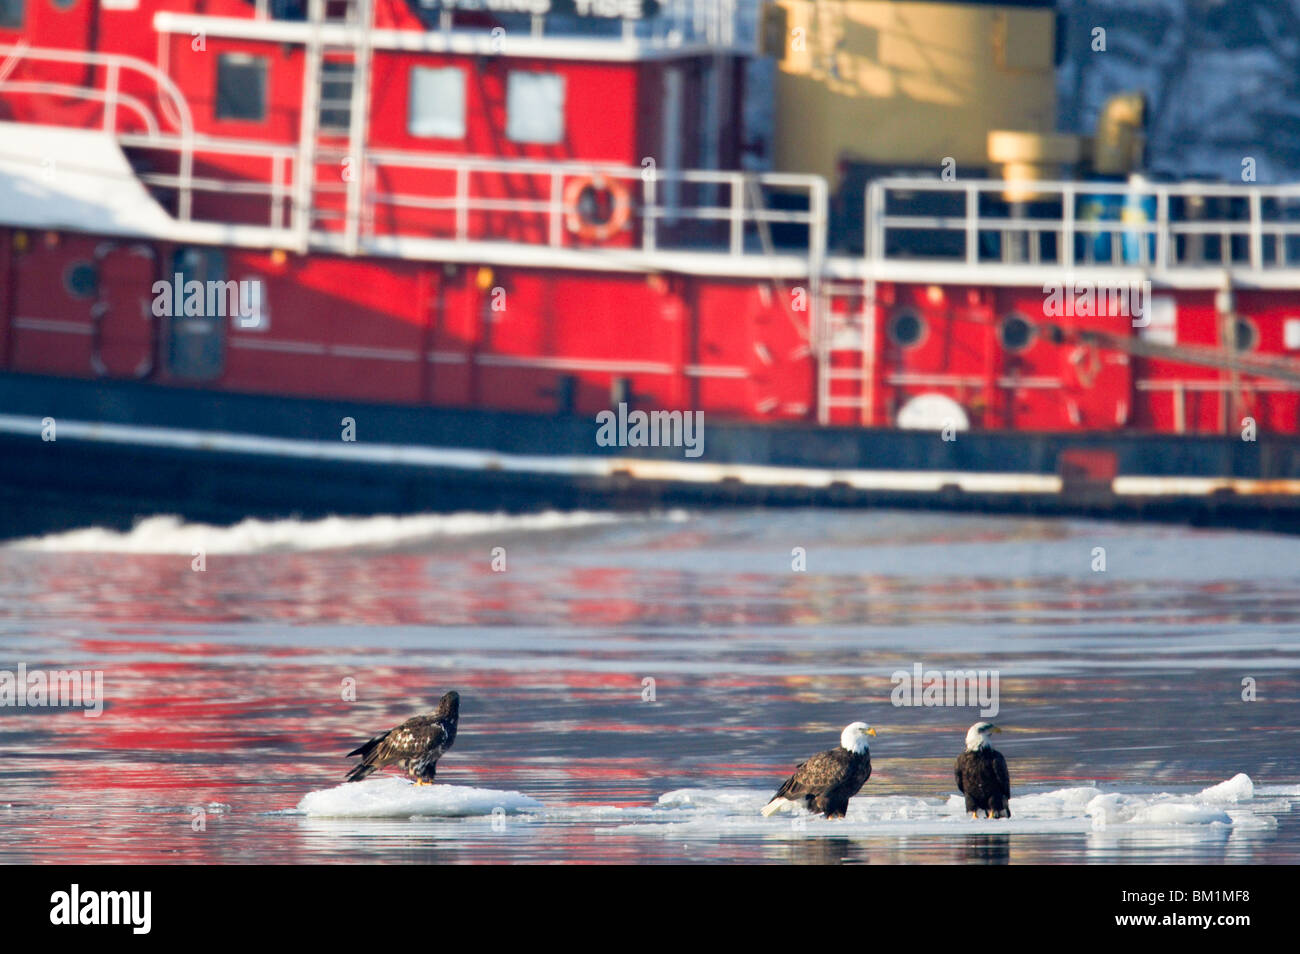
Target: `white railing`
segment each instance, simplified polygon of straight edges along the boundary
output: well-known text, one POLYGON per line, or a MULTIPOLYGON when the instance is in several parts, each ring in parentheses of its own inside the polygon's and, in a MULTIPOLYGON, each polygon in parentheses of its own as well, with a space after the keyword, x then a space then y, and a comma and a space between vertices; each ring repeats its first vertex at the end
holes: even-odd
MULTIPOLYGON (((250 141, 234 141, 193 136, 188 148, 191 157, 224 156, 266 161, 271 171, 266 182, 244 177, 195 175, 192 166, 188 173, 179 174, 144 172, 137 175, 138 179, 155 190, 191 196, 203 194, 261 196, 267 199, 267 226, 280 231, 289 227, 298 152, 295 147, 250 141)), ((183 148, 177 137, 153 137, 122 133, 116 138, 124 147, 179 154, 183 148)), ((188 220, 220 222, 218 218, 203 215, 202 209, 188 215, 188 220)))
MULTIPOLYGON (((500 17, 501 23, 527 19, 527 33, 534 38, 556 37, 623 42, 634 39, 650 46, 673 47, 695 44, 752 52, 756 45, 759 4, 742 0, 661 0, 658 14, 638 20, 566 16, 559 12, 526 18, 522 15, 500 17)), ((444 33, 488 33, 492 26, 457 24, 452 9, 442 9, 439 3, 428 3, 424 20, 432 31, 444 33)), ((270 0, 253 0, 248 10, 249 18, 267 22, 275 21, 270 0)), ((305 0, 298 12, 303 14, 285 22, 311 21, 309 0, 305 0)), ((516 24, 509 27, 512 34, 518 29, 516 24)))
POLYGON ((743 4, 733 0, 663 0, 663 13, 647 21, 650 39, 666 46, 675 39, 678 43, 696 42, 714 46, 752 48, 755 44, 757 3, 743 4))
MULTIPOLYGON (((115 137, 123 147, 164 157, 175 155, 177 171, 146 171, 136 177, 161 198, 184 195, 189 206, 186 222, 249 225, 282 231, 305 219, 308 223, 306 249, 338 247, 330 240, 355 229, 359 237, 357 252, 373 251, 393 239, 437 239, 462 243, 510 243, 618 256, 634 250, 644 254, 689 252, 713 256, 719 270, 728 268, 718 255, 734 260, 778 254, 807 260, 806 275, 819 276, 824 265, 827 212, 826 184, 819 176, 699 170, 670 172, 610 164, 489 159, 376 150, 363 153, 357 167, 365 182, 359 207, 344 201, 349 183, 341 179, 332 189, 319 183, 312 193, 326 200, 303 210, 296 184, 313 170, 302 167, 297 147, 253 141, 124 132, 115 137), (620 231, 600 240, 583 240, 572 233, 575 210, 564 194, 573 181, 587 181, 622 188, 628 200, 626 221, 620 231), (264 198, 259 220, 232 219, 222 197, 264 198), (385 184, 395 171, 419 180, 401 188, 385 184), (769 200, 779 195, 790 208, 774 207, 769 200), (794 228, 794 234, 783 239, 778 230, 794 228), (252 174, 255 163, 266 175, 252 174)), ((415 245, 405 251, 414 258, 436 253, 415 245)))
POLYGON ((146 138, 153 142, 161 141, 165 129, 171 133, 178 153, 178 219, 189 220, 191 210, 191 193, 188 183, 193 174, 193 122, 188 104, 173 81, 154 65, 134 57, 80 50, 33 47, 19 44, 0 44, 0 95, 51 95, 102 103, 101 127, 106 134, 118 135, 120 108, 136 113, 144 125, 146 138), (13 75, 24 60, 72 64, 93 68, 103 83, 83 85, 14 79, 13 75), (121 88, 123 71, 138 73, 154 85, 157 111, 139 97, 124 93, 121 88))
MULTIPOLYGON (((638 20, 625 20, 547 15, 532 18, 531 32, 536 38, 549 36, 623 41, 634 38, 650 46, 673 47, 697 44, 729 49, 752 51, 756 45, 758 4, 735 0, 661 0, 658 15, 638 20)), ((439 23, 442 31, 487 31, 488 27, 464 27, 454 24, 453 16, 444 15, 439 23)))
POLYGON ((1068 267, 1100 265, 1140 267, 1155 271, 1208 267, 1260 270, 1300 268, 1300 185, 1268 186, 1185 183, 1178 184, 1066 182, 945 181, 928 179, 891 178, 872 182, 867 191, 865 209, 865 249, 868 260, 953 262, 967 265, 1008 264, 1068 267))
MULTIPOLYGON (((824 264, 828 202, 825 183, 819 176, 708 170, 667 170, 597 163, 507 160, 383 150, 362 150, 355 168, 363 180, 340 181, 335 190, 312 182, 318 157, 304 161, 301 149, 290 145, 196 136, 189 107, 172 80, 152 64, 121 55, 0 44, 0 96, 47 95, 101 103, 100 128, 124 147, 161 156, 158 168, 136 174, 159 197, 174 198, 179 222, 251 225, 278 233, 293 226, 299 233, 299 248, 332 247, 338 230, 359 240, 347 243, 349 252, 362 251, 381 238, 444 239, 460 242, 507 242, 551 248, 580 248, 591 253, 691 251, 740 259, 777 252, 807 260, 807 273, 815 282, 824 264), (574 235, 575 210, 564 194, 576 179, 603 179, 625 192, 627 207, 620 229, 595 241, 574 235), (13 78, 25 60, 78 64, 94 72, 82 85, 13 78), (196 209, 195 197, 264 197, 258 222, 223 216, 223 203, 209 199, 196 209), (122 76, 130 70, 146 77, 156 101, 122 91, 122 76), (417 174, 419 181, 401 189, 384 184, 390 173, 417 174), (513 223, 505 234, 495 233, 488 221, 493 216, 513 223), (129 112, 138 118, 139 132, 119 120, 129 112), (444 226, 427 218, 441 211, 451 216, 444 226), (332 203, 330 195, 346 196, 351 191, 355 200, 332 203), (211 157, 196 176, 196 157, 211 157), (785 197, 784 208, 770 203, 778 195, 785 197), (793 236, 776 233, 794 228, 793 236), (246 162, 221 161, 234 156, 246 162)), ((239 213, 247 219, 250 205, 244 202, 239 213)))
POLYGON ((781 224, 805 228, 809 239, 797 249, 819 268, 825 251, 827 197, 824 179, 808 175, 697 170, 673 171, 602 164, 532 160, 500 160, 376 150, 365 154, 365 165, 374 187, 367 191, 363 217, 366 239, 391 221, 398 235, 413 235, 401 226, 401 213, 419 210, 445 214, 448 223, 421 236, 467 241, 507 239, 474 222, 494 215, 507 216, 516 229, 537 233, 536 243, 558 248, 573 243, 566 222, 573 212, 564 199, 565 188, 576 179, 602 179, 622 187, 630 201, 628 230, 633 233, 632 245, 647 253, 666 248, 691 248, 701 251, 724 251, 733 256, 773 252, 772 227, 781 224), (385 189, 380 183, 394 170, 429 171, 418 194, 385 189), (796 209, 771 208, 763 199, 776 192, 799 197, 796 209), (435 192, 432 187, 438 180, 448 184, 435 192), (684 228, 684 223, 698 223, 702 228, 684 228), (689 194, 699 195, 698 202, 686 201, 689 194), (671 192, 682 198, 670 201, 671 192))

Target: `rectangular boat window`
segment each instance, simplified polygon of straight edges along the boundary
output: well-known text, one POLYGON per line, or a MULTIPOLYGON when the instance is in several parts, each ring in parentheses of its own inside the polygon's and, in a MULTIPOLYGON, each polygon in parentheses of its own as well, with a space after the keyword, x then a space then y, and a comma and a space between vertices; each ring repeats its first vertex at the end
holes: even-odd
POLYGON ((559 74, 513 71, 508 74, 507 93, 507 138, 515 142, 528 143, 555 144, 564 141, 565 78, 559 74))
POLYGON ((269 5, 271 19, 291 21, 306 21, 306 0, 270 0, 269 5))
POLYGON ((414 67, 410 70, 408 116, 408 132, 413 136, 458 139, 465 137, 465 81, 463 69, 455 68, 434 68, 414 67))
POLYGON ((221 54, 218 59, 215 110, 215 118, 260 121, 266 118, 267 100, 267 58, 243 54, 221 54))
POLYGON ((1290 317, 1284 318, 1283 328, 1284 348, 1288 350, 1300 350, 1300 318, 1290 317))
POLYGON ((170 268, 167 273, 174 304, 166 312, 171 315, 168 327, 166 354, 168 371, 175 377, 194 381, 211 381, 219 379, 224 374, 228 318, 222 316, 222 312, 229 311, 230 301, 227 284, 227 265, 225 251, 218 249, 183 246, 175 250, 170 268), (202 303, 199 314, 186 314, 184 303, 191 282, 202 283, 202 303), (209 296, 216 307, 208 309, 209 296))
POLYGON ((25 0, 0 0, 0 27, 7 28, 21 28, 24 18, 25 0))

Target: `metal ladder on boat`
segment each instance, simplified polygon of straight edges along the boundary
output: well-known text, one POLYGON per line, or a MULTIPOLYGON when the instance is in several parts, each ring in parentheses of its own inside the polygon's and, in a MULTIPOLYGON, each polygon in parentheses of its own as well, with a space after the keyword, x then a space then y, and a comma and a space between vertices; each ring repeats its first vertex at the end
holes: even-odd
MULTIPOLYGON (((856 423, 866 425, 871 422, 873 393, 871 375, 874 365, 871 350, 874 340, 874 280, 832 282, 821 274, 822 260, 813 250, 813 236, 809 235, 809 286, 807 290, 810 304, 807 326, 807 342, 817 359, 818 419, 822 425, 831 423, 833 409, 841 407, 852 407, 858 411, 856 423), (857 296, 862 303, 859 314, 847 319, 833 309, 835 300, 857 296), (833 381, 856 381, 855 394, 847 396, 834 393, 833 381), (846 352, 854 354, 853 367, 836 366, 836 358, 846 352)), ((757 231, 763 254, 771 258, 777 251, 768 222, 760 218, 757 222, 757 231)), ((746 179, 745 200, 755 209, 762 209, 765 204, 757 183, 746 179)), ((769 284, 773 294, 779 294, 778 283, 773 279, 769 284)))
POLYGON ((301 251, 305 252, 318 225, 333 233, 340 220, 345 253, 358 253, 363 210, 366 143, 370 87, 372 0, 309 0, 304 89, 296 183, 296 227, 301 251))
POLYGON ((875 343, 876 335, 875 281, 870 279, 858 281, 828 280, 822 284, 818 326, 813 345, 817 358, 818 420, 820 424, 849 423, 869 427, 875 419, 874 394, 875 343), (834 413, 840 409, 849 409, 854 412, 852 421, 846 421, 834 413))

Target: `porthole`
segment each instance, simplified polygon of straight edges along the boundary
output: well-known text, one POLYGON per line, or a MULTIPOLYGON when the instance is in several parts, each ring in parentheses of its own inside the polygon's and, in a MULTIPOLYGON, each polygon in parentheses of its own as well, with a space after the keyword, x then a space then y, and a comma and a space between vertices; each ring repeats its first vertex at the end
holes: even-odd
POLYGON ((99 275, 96 267, 93 263, 83 261, 73 263, 65 269, 63 279, 65 289, 71 297, 79 299, 87 299, 95 297, 98 292, 99 275))
POLYGON ((927 329, 924 319, 915 312, 910 310, 902 310, 894 314, 889 321, 887 333, 891 341, 900 348, 909 349, 918 346, 925 338, 927 329))
POLYGON ((1004 317, 1000 325, 999 336, 1003 348, 1010 352, 1016 353, 1026 351, 1032 344, 1036 334, 1035 326, 1023 316, 1017 313, 1013 313, 1004 317))

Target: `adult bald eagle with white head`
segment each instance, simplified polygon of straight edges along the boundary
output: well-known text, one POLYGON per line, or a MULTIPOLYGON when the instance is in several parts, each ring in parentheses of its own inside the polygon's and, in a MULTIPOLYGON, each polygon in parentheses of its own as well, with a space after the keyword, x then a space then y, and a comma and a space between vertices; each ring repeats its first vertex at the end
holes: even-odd
POLYGON ((956 759, 955 776, 958 788, 965 796, 965 809, 976 819, 979 811, 984 811, 986 818, 1010 817, 1009 802, 1011 791, 1008 769, 1004 756, 992 748, 989 741, 989 735, 1003 731, 997 726, 988 722, 981 722, 970 726, 965 739, 966 750, 956 759))
POLYGON ((876 736, 876 730, 863 722, 855 722, 843 728, 839 747, 822 752, 799 764, 762 811, 763 816, 769 816, 788 803, 802 803, 810 811, 830 818, 845 817, 850 798, 857 794, 870 776, 871 768, 868 738, 876 736))

